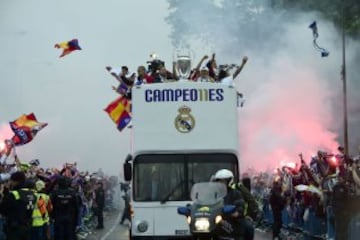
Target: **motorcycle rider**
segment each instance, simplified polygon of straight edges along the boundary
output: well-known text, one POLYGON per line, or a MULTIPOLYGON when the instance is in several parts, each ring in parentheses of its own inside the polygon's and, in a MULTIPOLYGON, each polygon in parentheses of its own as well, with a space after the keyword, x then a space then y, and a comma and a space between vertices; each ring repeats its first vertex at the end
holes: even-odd
POLYGON ((245 203, 241 192, 231 187, 234 181, 234 176, 231 170, 226 169, 222 169, 217 171, 213 177, 213 181, 220 182, 226 185, 227 189, 227 194, 224 198, 224 205, 235 205, 236 209, 229 218, 224 218, 224 220, 228 222, 232 225, 233 229, 231 235, 235 236, 236 239, 240 239, 241 236, 245 236, 244 213, 245 203))

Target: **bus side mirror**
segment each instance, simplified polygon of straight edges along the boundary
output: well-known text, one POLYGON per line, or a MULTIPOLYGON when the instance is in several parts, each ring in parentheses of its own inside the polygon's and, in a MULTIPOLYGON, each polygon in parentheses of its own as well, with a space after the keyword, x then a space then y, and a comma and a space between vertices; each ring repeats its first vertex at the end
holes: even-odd
POLYGON ((188 216, 192 215, 191 214, 191 209, 188 207, 178 207, 177 209, 177 213, 181 215, 188 216))
POLYGON ((132 167, 130 161, 132 160, 132 156, 129 154, 126 158, 123 167, 125 181, 131 181, 132 177, 132 167))

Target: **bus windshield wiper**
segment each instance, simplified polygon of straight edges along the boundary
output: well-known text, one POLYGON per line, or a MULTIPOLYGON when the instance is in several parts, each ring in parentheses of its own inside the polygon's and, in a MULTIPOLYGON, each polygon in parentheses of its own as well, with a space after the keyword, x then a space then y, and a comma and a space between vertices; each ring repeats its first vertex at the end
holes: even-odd
POLYGON ((169 199, 175 192, 185 181, 183 180, 181 181, 176 185, 174 187, 170 192, 166 195, 165 196, 160 202, 162 204, 163 204, 169 200, 169 199))

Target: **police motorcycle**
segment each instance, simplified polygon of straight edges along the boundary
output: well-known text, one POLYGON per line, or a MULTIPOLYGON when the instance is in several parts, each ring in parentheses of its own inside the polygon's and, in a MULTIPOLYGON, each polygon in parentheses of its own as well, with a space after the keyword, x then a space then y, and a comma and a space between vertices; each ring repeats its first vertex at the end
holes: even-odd
POLYGON ((193 239, 202 240, 215 239, 213 240, 227 239, 240 239, 235 236, 233 226, 226 220, 226 216, 230 216, 237 208, 233 205, 223 205, 223 199, 227 193, 226 185, 218 182, 202 182, 194 184, 191 190, 191 197, 192 203, 184 207, 178 207, 177 213, 185 216, 189 225, 191 236, 192 234, 193 239))

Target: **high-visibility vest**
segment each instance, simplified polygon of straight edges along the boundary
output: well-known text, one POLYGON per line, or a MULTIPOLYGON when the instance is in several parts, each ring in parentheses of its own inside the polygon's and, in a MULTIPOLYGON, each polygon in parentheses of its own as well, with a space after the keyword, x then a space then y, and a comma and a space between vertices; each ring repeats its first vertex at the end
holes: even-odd
POLYGON ((31 167, 31 165, 27 163, 23 162, 21 162, 20 165, 20 170, 24 172, 27 172, 31 167))
POLYGON ((32 225, 33 227, 37 227, 42 226, 49 223, 49 211, 48 207, 50 203, 50 199, 48 195, 44 193, 36 193, 37 199, 32 215, 32 225))

